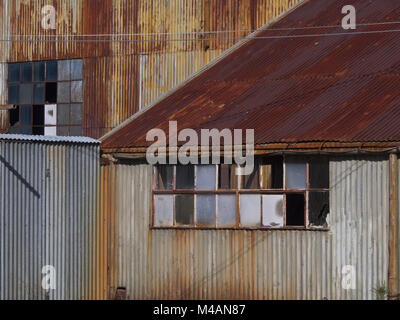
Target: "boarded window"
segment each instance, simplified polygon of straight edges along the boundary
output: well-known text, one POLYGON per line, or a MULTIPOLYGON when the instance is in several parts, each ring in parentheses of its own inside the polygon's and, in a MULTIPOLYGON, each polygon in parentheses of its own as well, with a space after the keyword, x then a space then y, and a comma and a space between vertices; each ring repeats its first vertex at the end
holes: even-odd
POLYGON ((209 195, 197 194, 196 197, 196 222, 198 226, 215 227, 216 225, 216 195, 209 195))
POLYGON ((185 225, 189 226, 194 224, 194 196, 192 195, 176 195, 175 198, 175 205, 176 221, 177 225, 185 225))
POLYGON ((326 219, 329 213, 329 192, 309 192, 309 221, 310 225, 315 226, 325 226, 327 223, 326 219))
POLYGON ((238 176, 235 171, 236 165, 222 164, 219 167, 218 188, 221 189, 237 189, 238 183, 238 176))
POLYGON ((154 225, 159 227, 164 226, 172 226, 173 224, 173 214, 174 210, 173 203, 173 195, 156 195, 154 199, 154 225))
POLYGON ((234 195, 225 195, 221 194, 223 195, 218 195, 218 226, 221 227, 231 227, 235 225, 236 223, 236 196, 234 195))
POLYGON ((176 189, 187 189, 191 190, 194 189, 194 166, 192 165, 177 165, 176 168, 176 189))
POLYGON ((273 157, 269 158, 263 159, 260 163, 260 167, 259 171, 260 177, 260 189, 283 189, 283 157, 273 157))
POLYGON ((305 189, 306 187, 306 176, 307 178, 306 162, 301 160, 293 159, 287 159, 286 164, 286 188, 291 189, 298 189, 296 190, 305 189))
POLYGON ((242 226, 253 227, 257 227, 261 225, 261 199, 260 195, 256 194, 241 194, 239 202, 240 202, 240 223, 242 226))
POLYGON ((262 195, 262 216, 263 226, 268 227, 275 228, 279 228, 284 226, 284 219, 283 204, 284 198, 283 200, 283 195, 262 195))
POLYGON ((197 181, 196 186, 197 190, 215 190, 216 188, 216 166, 214 165, 199 165, 201 166, 197 166, 197 181))
POLYGON ((286 225, 289 226, 305 226, 304 212, 305 208, 305 203, 304 194, 287 194, 286 197, 286 225))

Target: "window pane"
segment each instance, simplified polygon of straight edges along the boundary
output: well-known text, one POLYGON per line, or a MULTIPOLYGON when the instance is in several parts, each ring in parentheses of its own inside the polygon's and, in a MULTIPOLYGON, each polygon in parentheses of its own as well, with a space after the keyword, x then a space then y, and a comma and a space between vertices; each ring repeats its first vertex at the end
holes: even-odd
POLYGON ((218 195, 218 226, 223 227, 231 227, 235 225, 236 225, 236 196, 234 195, 218 195))
POLYGON ((60 136, 69 136, 69 127, 57 127, 57 135, 60 136))
POLYGON ((196 211, 197 209, 196 221, 197 225, 204 226, 214 226, 215 228, 216 222, 216 217, 215 213, 216 205, 216 196, 214 195, 196 195, 196 211))
POLYGON ((44 84, 35 84, 34 87, 34 94, 33 103, 36 104, 43 104, 45 99, 44 94, 44 84))
POLYGON ((71 60, 71 79, 73 80, 77 80, 82 79, 82 60, 80 59, 73 59, 75 60, 71 60))
POLYGON ((57 110, 57 124, 60 125, 64 125, 69 124, 69 105, 67 104, 59 104, 57 110))
POLYGON ((222 163, 219 167, 219 171, 218 188, 221 189, 231 190, 232 189, 237 189, 238 181, 238 177, 235 172, 235 165, 223 164, 222 163))
POLYGON ((254 166, 254 168, 251 174, 250 175, 242 176, 242 178, 243 184, 242 182, 243 189, 258 189, 260 188, 259 175, 259 162, 257 161, 255 161, 254 166))
POLYGON ((56 81, 57 79, 57 61, 47 61, 46 64, 46 81, 56 81))
POLYGON ((83 102, 82 93, 82 81, 72 81, 71 84, 71 101, 74 102, 83 102))
POLYGON ((329 161, 327 157, 315 157, 310 160, 309 168, 310 182, 310 188, 329 188, 329 161))
POLYGON ((70 109, 71 107, 71 115, 70 113, 71 120, 71 124, 80 125, 82 124, 82 104, 71 104, 70 109))
POLYGON ((173 188, 173 172, 174 166, 170 165, 161 165, 163 166, 159 166, 156 168, 157 178, 157 182, 156 180, 157 186, 155 187, 159 190, 172 190, 173 188))
POLYGON ((305 189, 306 187, 306 163, 303 161, 299 161, 291 159, 289 161, 289 158, 286 162, 286 188, 289 189, 305 189))
POLYGON ((44 121, 45 125, 56 125, 57 123, 57 105, 53 104, 54 105, 45 105, 45 114, 44 121))
POLYGON ((19 123, 19 108, 18 106, 13 109, 9 110, 9 120, 10 126, 13 126, 19 123))
POLYGON ((32 82, 32 70, 33 64, 29 62, 30 63, 22 63, 22 81, 25 82, 32 82))
POLYGON ((45 135, 44 128, 45 127, 33 127, 32 130, 32 134, 35 135, 45 135))
POLYGON ((70 61, 68 60, 60 60, 62 61, 58 61, 58 72, 57 76, 58 80, 70 80, 70 61))
POLYGON ((260 195, 248 194, 240 194, 240 224, 243 226, 251 226, 253 227, 260 226, 261 222, 261 199, 260 195))
POLYGON ((34 81, 44 81, 45 79, 45 63, 43 62, 35 62, 34 65, 34 81))
POLYGON ((32 110, 33 112, 33 126, 43 126, 44 124, 44 107, 43 105, 37 106, 39 105, 35 105, 32 110))
POLYGON ((9 134, 19 134, 21 133, 21 129, 18 127, 10 127, 8 131, 9 134))
POLYGON ((188 189, 192 190, 194 187, 194 166, 192 165, 177 165, 176 168, 176 189, 188 189))
POLYGON ((18 63, 13 63, 8 65, 8 81, 11 82, 16 82, 20 81, 20 64, 18 63))
POLYGON ((192 195, 176 195, 175 199, 175 203, 176 221, 177 225, 193 225, 194 221, 194 196, 192 195))
POLYGON ((283 195, 262 195, 262 212, 263 226, 274 228, 284 227, 283 201, 283 195))
POLYGON ((260 166, 260 189, 283 189, 283 157, 274 157, 272 158, 266 158, 261 161, 260 166))
POLYGON ((9 104, 19 104, 19 85, 9 85, 8 88, 8 98, 9 104))
POLYGON ((196 186, 197 190, 215 190, 216 188, 216 166, 214 165, 198 165, 197 168, 197 181, 196 186))
POLYGON ((154 226, 172 226, 173 224, 173 195, 155 195, 154 198, 154 226))
POLYGON ((305 226, 304 215, 304 211, 305 203, 304 194, 287 194, 286 197, 286 225, 289 226, 305 226))
POLYGON ((308 205, 309 209, 309 221, 310 225, 317 226, 323 226, 327 224, 326 218, 329 213, 329 192, 309 192, 309 201, 308 205))
POLYGON ((32 124, 32 107, 30 106, 21 106, 20 111, 20 119, 21 125, 27 126, 31 126, 32 124))
POLYGON ((82 136, 82 127, 80 126, 71 126, 70 129, 70 136, 82 136))
POLYGON ((70 101, 70 82, 60 82, 59 81, 57 91, 58 89, 57 96, 57 101, 63 103, 69 103, 70 101))
POLYGON ((32 127, 22 127, 24 128, 20 128, 20 132, 21 134, 30 135, 32 134, 32 127))
POLYGON ((45 97, 45 102, 48 103, 57 103, 57 83, 46 83, 45 88, 46 88, 45 97))
POLYGON ((32 104, 32 84, 21 84, 20 87, 20 92, 19 103, 22 104, 32 104))

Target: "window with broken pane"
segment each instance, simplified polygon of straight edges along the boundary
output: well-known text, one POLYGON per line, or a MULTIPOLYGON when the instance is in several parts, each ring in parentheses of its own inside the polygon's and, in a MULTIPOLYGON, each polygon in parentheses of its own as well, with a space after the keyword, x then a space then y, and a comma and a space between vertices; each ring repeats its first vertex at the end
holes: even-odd
POLYGON ((83 95, 82 68, 83 64, 81 59, 74 59, 72 60, 46 61, 41 61, 18 63, 10 63, 8 66, 8 93, 9 98, 8 103, 15 106, 9 110, 10 127, 8 133, 18 133, 40 135, 54 135, 77 136, 82 135, 82 111, 83 95))
POLYGON ((226 228, 279 229, 283 228, 308 229, 328 227, 329 203, 329 158, 321 156, 288 156, 269 156, 256 158, 253 172, 245 177, 236 174, 236 166, 227 164, 215 165, 159 165, 155 170, 153 196, 162 195, 174 196, 173 206, 169 215, 174 217, 173 223, 163 225, 159 222, 166 213, 157 209, 159 199, 154 198, 154 227, 159 227, 226 228))

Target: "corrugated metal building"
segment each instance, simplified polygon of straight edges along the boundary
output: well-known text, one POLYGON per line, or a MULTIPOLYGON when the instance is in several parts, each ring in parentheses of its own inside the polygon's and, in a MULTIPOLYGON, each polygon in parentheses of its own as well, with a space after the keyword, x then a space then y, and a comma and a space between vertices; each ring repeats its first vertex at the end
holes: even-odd
POLYGON ((0 299, 100 299, 106 297, 106 288, 101 249, 100 217, 98 207, 99 161, 99 141, 89 138, 75 138, 11 135, 0 135, 0 299), (54 265, 56 288, 48 292, 42 289, 42 268, 47 265, 54 265))
MULTIPOLYGON (((224 51, 252 30, 256 29, 297 3, 299 0, 229 0, 225 1, 213 0, 143 0, 127 1, 105 0, 14 0, 0 0, 0 9, 0 105, 13 105, 7 97, 7 67, 10 62, 45 61, 69 59, 82 59, 83 100, 78 102, 82 104, 81 121, 83 135, 98 138, 148 104, 224 51), (56 30, 45 30, 40 26, 43 18, 41 11, 44 5, 53 5, 56 10, 56 30), (215 33, 211 31, 230 31, 232 30, 246 30, 243 32, 215 33)), ((10 120, 8 111, 2 110, 0 116, 0 132, 8 132, 10 120)))
MULTIPOLYGON (((386 286, 390 299, 399 294, 399 175, 398 164, 400 115, 398 65, 400 61, 399 32, 387 32, 399 28, 395 25, 368 25, 380 21, 395 21, 400 12, 400 4, 387 0, 376 2, 352 1, 357 10, 357 20, 367 25, 357 27, 357 34, 326 36, 319 33, 335 33, 342 29, 303 30, 308 26, 340 25, 345 1, 325 1, 309 0, 268 27, 264 27, 167 94, 102 138, 103 161, 101 181, 103 215, 108 216, 109 252, 109 285, 111 298, 118 287, 124 287, 130 299, 375 299, 377 288, 386 286), (324 225, 313 225, 311 191, 307 183, 304 211, 307 215, 298 229, 289 226, 288 194, 299 192, 289 186, 292 173, 302 173, 284 162, 283 185, 272 190, 235 189, 236 194, 259 195, 269 195, 284 194, 285 220, 276 229, 260 224, 246 228, 237 212, 242 210, 242 197, 236 199, 236 221, 231 227, 219 228, 217 217, 207 226, 197 222, 203 214, 194 184, 204 175, 193 175, 191 190, 178 188, 178 167, 173 167, 170 178, 162 167, 153 168, 144 157, 150 143, 145 135, 153 128, 163 129, 169 141, 168 128, 171 120, 177 121, 178 129, 193 128, 198 134, 201 129, 255 129, 255 154, 268 160, 278 156, 296 162, 308 157, 327 163, 327 171, 319 175, 326 178, 329 210, 324 225), (183 220, 180 210, 183 194, 195 194, 194 221, 183 220), (270 39, 277 34, 285 37, 270 39), (317 35, 301 37, 305 33, 317 35)), ((313 179, 310 162, 303 179, 313 179)), ((210 193, 220 196, 224 193, 215 185, 210 193)), ((271 213, 266 210, 262 212, 262 222, 271 213)), ((179 170, 188 170, 189 166, 181 166, 179 170)))

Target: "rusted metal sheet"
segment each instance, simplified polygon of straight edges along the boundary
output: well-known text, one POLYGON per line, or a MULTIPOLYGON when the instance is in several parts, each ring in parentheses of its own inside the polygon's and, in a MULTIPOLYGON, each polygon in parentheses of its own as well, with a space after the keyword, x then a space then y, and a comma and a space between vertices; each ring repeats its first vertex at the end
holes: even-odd
MULTIPOLYGON (((104 139, 103 147, 140 147, 149 145, 145 138, 148 131, 153 128, 161 128, 168 134, 168 120, 177 120, 178 129, 191 128, 197 130, 214 128, 255 129, 255 144, 281 142, 320 141, 375 141, 400 140, 399 128, 400 124, 399 108, 400 98, 398 65, 400 61, 399 32, 392 32, 369 34, 347 34, 335 36, 293 37, 305 34, 335 33, 344 31, 340 26, 342 17, 341 10, 346 1, 326 1, 322 7, 317 0, 311 0, 304 3, 271 25, 253 34, 253 39, 244 42, 189 80, 152 105, 139 117, 134 116, 123 124, 116 133, 104 139), (293 30, 272 30, 282 28, 297 28, 321 25, 340 25, 336 28, 328 28, 293 30), (290 36, 291 38, 269 39, 254 39, 273 36, 290 36)), ((372 3, 367 7, 359 0, 352 3, 357 9, 357 18, 364 23, 395 20, 400 9, 400 3, 387 0, 372 3)), ((357 32, 398 29, 396 25, 357 26, 357 32)))
POLYGON ((112 253, 109 262, 112 271, 109 277, 111 297, 115 294, 118 287, 126 288, 128 298, 133 299, 369 299, 376 298, 373 289, 388 281, 389 189, 389 169, 387 156, 343 156, 331 158, 330 167, 331 184, 330 199, 329 231, 197 230, 150 229, 152 185, 152 170, 150 165, 127 162, 102 167, 102 178, 109 201, 103 204, 114 218, 110 225, 113 243, 109 245, 112 253), (345 290, 342 285, 344 279, 343 266, 354 266, 356 289, 345 290))
POLYGON ((102 246, 99 228, 102 224, 98 213, 99 153, 98 141, 81 138, 52 138, 25 136, 0 135, 0 142, 0 268, 0 299, 100 299, 105 297, 106 283, 102 277, 106 269, 102 263, 102 246), (47 265, 55 266, 55 290, 50 290, 48 294, 42 288, 42 268, 47 265))

